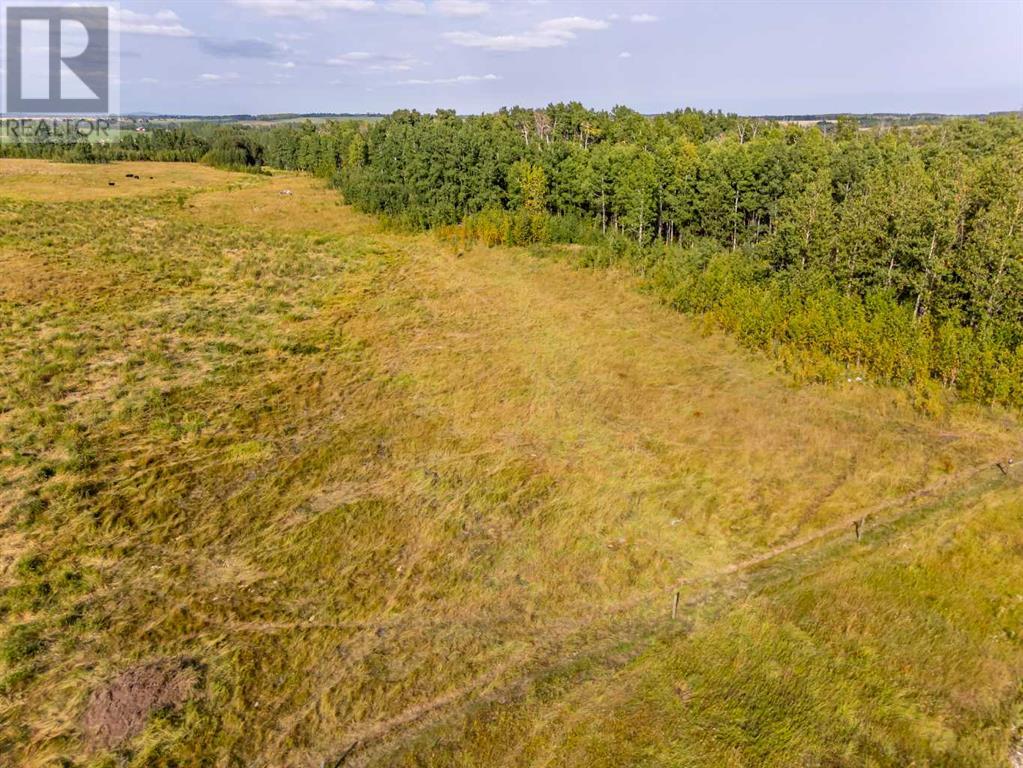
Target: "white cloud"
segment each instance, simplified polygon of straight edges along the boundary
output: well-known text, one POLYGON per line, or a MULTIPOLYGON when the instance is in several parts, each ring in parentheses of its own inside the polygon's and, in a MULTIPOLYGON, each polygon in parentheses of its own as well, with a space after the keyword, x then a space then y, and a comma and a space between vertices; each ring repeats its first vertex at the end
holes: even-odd
POLYGON ((114 12, 115 24, 121 33, 173 37, 191 37, 195 34, 183 25, 176 13, 170 10, 160 10, 152 14, 141 13, 125 9, 114 12))
POLYGON ((423 0, 391 0, 383 6, 385 11, 402 15, 411 16, 424 15, 427 11, 427 7, 423 0))
POLYGON ((271 66, 276 67, 281 69, 285 69, 290 70, 295 68, 296 66, 295 62, 291 61, 287 61, 285 62, 271 62, 271 66))
POLYGON ((478 0, 434 0, 431 8, 441 15, 452 17, 472 17, 484 15, 489 11, 489 3, 478 0))
POLYGON ((632 57, 631 53, 627 51, 623 51, 618 54, 618 58, 624 59, 628 59, 632 57))
POLYGON ((530 33, 501 35, 488 35, 478 32, 448 32, 443 35, 449 41, 458 46, 474 48, 483 48, 502 51, 519 51, 537 48, 545 48, 561 46, 565 41, 559 38, 530 33))
POLYGON ((268 16, 307 19, 323 19, 329 11, 366 11, 376 8, 375 0, 232 0, 235 5, 256 10, 268 16))
POLYGON ((205 83, 209 83, 231 81, 238 80, 240 77, 239 73, 233 72, 223 74, 205 73, 199 75, 198 80, 205 83))
POLYGON ((542 33, 572 39, 577 31, 592 31, 605 29, 609 26, 606 21, 576 16, 551 19, 540 23, 535 28, 542 33))
POLYGON ((489 35, 478 32, 446 32, 444 37, 452 43, 463 47, 480 48, 502 51, 518 51, 562 46, 577 37, 577 32, 603 30, 609 26, 605 21, 583 17, 575 16, 551 19, 541 22, 529 31, 517 34, 489 35))
POLYGON ((496 75, 490 73, 485 75, 461 75, 454 77, 446 78, 424 79, 411 79, 397 82, 398 85, 428 85, 457 84, 486 81, 493 81, 501 79, 496 75))
POLYGON ((148 77, 144 77, 139 80, 139 83, 144 84, 156 84, 160 81, 156 78, 148 77))
POLYGON ((641 13, 639 14, 634 14, 629 17, 629 20, 634 23, 651 23, 657 21, 659 17, 646 13, 641 13))
POLYGON ((419 61, 410 56, 379 54, 361 51, 353 51, 336 56, 327 60, 326 63, 331 66, 344 67, 356 67, 368 71, 389 71, 393 72, 410 71, 419 61))

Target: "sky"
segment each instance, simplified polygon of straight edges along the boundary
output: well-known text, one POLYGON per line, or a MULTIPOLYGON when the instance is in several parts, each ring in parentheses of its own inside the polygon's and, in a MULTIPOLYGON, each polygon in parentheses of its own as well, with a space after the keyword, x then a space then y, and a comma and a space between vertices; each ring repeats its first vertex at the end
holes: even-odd
POLYGON ((1023 0, 956 2, 659 2, 650 0, 260 0, 122 0, 119 13, 122 111, 192 114, 307 112, 388 112, 401 108, 477 113, 514 105, 533 106, 575 100, 595 109, 624 104, 647 114, 689 106, 749 114, 791 114, 848 112, 924 112, 969 113, 1023 109, 1023 0))

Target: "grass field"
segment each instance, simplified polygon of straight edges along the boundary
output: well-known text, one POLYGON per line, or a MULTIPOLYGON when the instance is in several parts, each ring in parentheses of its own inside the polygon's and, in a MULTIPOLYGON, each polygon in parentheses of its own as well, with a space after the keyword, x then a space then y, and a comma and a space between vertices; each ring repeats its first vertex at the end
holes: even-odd
POLYGON ((916 413, 904 393, 851 381, 847 387, 795 386, 768 362, 658 304, 622 273, 576 269, 568 258, 509 249, 453 251, 430 237, 394 234, 349 209, 316 180, 294 175, 255 176, 159 163, 83 167, 0 160, 0 765, 277 766, 1009 766, 1023 714, 1023 470, 1004 461, 1023 458, 1023 427, 1013 414, 958 406, 939 422, 916 413), (137 726, 116 740, 91 725, 96 697, 125 671, 171 659, 190 672, 181 700, 142 708, 137 726))

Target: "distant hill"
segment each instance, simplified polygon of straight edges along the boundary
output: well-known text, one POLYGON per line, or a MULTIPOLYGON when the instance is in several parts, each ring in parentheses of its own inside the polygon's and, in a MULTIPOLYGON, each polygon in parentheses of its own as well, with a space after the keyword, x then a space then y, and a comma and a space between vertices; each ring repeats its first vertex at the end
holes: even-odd
POLYGON ((940 113, 832 113, 810 114, 761 115, 755 116, 763 119, 787 122, 804 123, 833 122, 842 116, 848 115, 856 119, 861 126, 884 125, 917 125, 925 123, 934 123, 952 119, 967 118, 983 119, 993 117, 1020 113, 1013 111, 996 112, 972 114, 968 115, 940 113))
POLYGON ((139 111, 125 114, 123 118, 143 118, 156 121, 169 120, 181 122, 186 121, 217 123, 276 123, 309 120, 315 121, 328 120, 368 120, 379 119, 385 115, 378 113, 332 113, 326 112, 304 113, 243 114, 221 115, 204 115, 161 113, 139 111))
MULTIPOLYGON (((137 118, 226 123, 242 123, 261 122, 270 123, 306 120, 380 119, 387 113, 377 112, 370 113, 324 112, 292 113, 248 113, 212 115, 143 111, 124 113, 123 118, 137 118)), ((875 123, 912 123, 929 122, 968 117, 981 118, 1021 113, 1017 111, 998 111, 987 113, 965 114, 918 112, 900 113, 894 112, 857 113, 845 112, 786 114, 763 114, 750 116, 764 119, 797 122, 836 121, 840 116, 849 115, 864 124, 875 123)))

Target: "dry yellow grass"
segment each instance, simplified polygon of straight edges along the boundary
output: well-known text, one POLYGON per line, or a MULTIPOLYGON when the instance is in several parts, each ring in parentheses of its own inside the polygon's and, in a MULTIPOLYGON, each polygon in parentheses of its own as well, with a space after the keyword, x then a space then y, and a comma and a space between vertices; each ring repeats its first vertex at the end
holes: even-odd
POLYGON ((256 177, 243 173, 230 174, 209 167, 192 164, 144 162, 118 163, 83 167, 40 160, 27 160, 0 158, 0 192, 4 197, 45 202, 76 202, 128 197, 152 196, 208 188, 221 189, 258 183, 256 177), (129 173, 141 177, 137 180, 128 177, 129 173))
POLYGON ((213 226, 239 226, 291 234, 306 234, 315 237, 326 237, 340 235, 366 235, 380 231, 380 222, 368 216, 361 216, 342 204, 340 197, 325 190, 323 181, 303 174, 277 171, 271 178, 261 178, 258 183, 241 188, 217 189, 190 197, 189 206, 196 221, 213 226))
MULTIPOLYGON (((894 603, 923 599, 872 579, 904 551, 940 574, 941 521, 963 520, 970 548, 990 545, 988 520, 1010 550, 1023 539, 1011 526, 1016 478, 967 471, 1019 451, 1021 431, 1015 416, 961 408, 939 423, 915 413, 898 391, 865 386, 796 388, 770 365, 642 295, 626 275, 578 270, 564 260, 499 249, 454 253, 431 238, 390 234, 346 208, 315 180, 288 174, 260 177, 168 165, 78 167, 4 161, 0 168, 0 307, 2 570, 5 663, 0 755, 33 767, 65 756, 85 765, 110 755, 82 755, 77 723, 89 691, 140 659, 194 657, 205 667, 203 695, 182 711, 158 716, 118 759, 127 764, 321 765, 358 743, 345 764, 567 765, 863 764, 955 754, 946 734, 989 748, 1008 739, 1020 637, 996 647, 959 642, 958 627, 936 628, 898 662, 907 682, 878 692, 878 701, 917 702, 961 719, 912 741, 864 713, 878 679, 821 659, 835 633, 849 635, 853 654, 913 638, 894 603), (961 676, 927 689, 925 648, 958 663, 975 651, 987 698, 964 698, 961 676), (786 547, 888 503, 876 520, 893 519, 850 558, 851 530, 787 552, 786 547), (749 718, 790 728, 783 714, 801 695, 812 698, 792 738, 752 738, 749 718), (105 178, 152 174, 152 196, 104 192, 105 178), (840 733, 827 728, 829 685, 859 713, 840 733), (693 665, 709 665, 683 720, 668 702, 687 700, 693 665), (666 621, 673 586, 685 579, 682 623, 666 621), (746 661, 768 682, 760 689, 740 675, 746 661), (983 737, 969 731, 982 709, 993 725, 983 737), (854 733, 860 746, 826 745, 837 734, 854 733), (761 693, 729 699, 726 681, 761 693), (941 491, 906 505, 899 501, 927 486, 941 491), (863 613, 850 608, 852 588, 862 589, 863 613), (735 569, 771 550, 776 560, 735 569)), ((968 558, 957 571, 991 599, 980 616, 961 599, 939 615, 965 616, 979 634, 1011 615, 1015 570, 968 558)))

